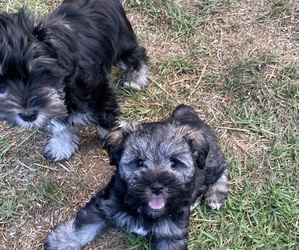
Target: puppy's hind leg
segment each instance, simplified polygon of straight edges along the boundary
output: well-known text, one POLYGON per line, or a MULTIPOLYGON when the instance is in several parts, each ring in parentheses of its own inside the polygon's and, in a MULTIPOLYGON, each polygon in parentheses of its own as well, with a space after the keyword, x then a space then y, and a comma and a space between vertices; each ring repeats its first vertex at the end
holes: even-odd
POLYGON ((145 88, 148 84, 148 66, 147 61, 148 61, 145 49, 139 45, 135 45, 135 47, 133 48, 129 48, 123 51, 117 63, 117 66, 123 71, 126 76, 126 79, 123 86, 128 87, 138 90, 141 90, 145 88))
POLYGON ((106 220, 103 217, 100 210, 98 208, 95 199, 92 199, 88 204, 77 213, 76 217, 66 222, 59 225, 52 229, 46 237, 44 244, 44 250, 80 250, 85 246, 90 243, 106 228, 107 224, 106 220))
POLYGON ((228 169, 225 169, 222 174, 214 184, 210 185, 208 189, 204 195, 204 199, 206 204, 209 205, 210 208, 214 209, 219 210, 219 209, 227 197, 228 191, 228 185, 227 187, 228 181, 228 169))

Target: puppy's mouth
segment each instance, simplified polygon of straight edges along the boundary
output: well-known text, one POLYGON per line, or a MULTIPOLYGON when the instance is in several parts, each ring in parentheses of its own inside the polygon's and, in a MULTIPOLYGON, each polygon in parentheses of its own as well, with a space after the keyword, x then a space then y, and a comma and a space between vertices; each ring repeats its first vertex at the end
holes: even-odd
POLYGON ((165 201, 163 197, 164 196, 158 195, 153 195, 150 199, 148 203, 148 205, 151 209, 155 211, 159 211, 163 209, 165 206, 165 201))

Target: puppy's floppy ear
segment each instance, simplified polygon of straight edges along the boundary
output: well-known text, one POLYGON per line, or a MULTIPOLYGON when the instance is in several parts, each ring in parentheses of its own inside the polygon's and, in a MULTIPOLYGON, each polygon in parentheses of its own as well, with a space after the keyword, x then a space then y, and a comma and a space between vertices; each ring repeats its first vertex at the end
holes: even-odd
POLYGON ((123 146, 125 139, 127 136, 126 132, 125 134, 122 128, 118 128, 118 129, 112 131, 106 135, 103 141, 103 147, 106 151, 107 150, 110 162, 110 165, 113 165, 118 166, 121 156, 122 152, 124 147, 123 146))
POLYGON ((205 125, 205 123, 201 120, 200 120, 198 116, 192 107, 183 104, 179 104, 175 109, 170 117, 166 121, 172 123, 181 128, 185 133, 186 138, 189 144, 194 156, 197 165, 200 169, 204 169, 206 159, 209 151, 209 145, 202 132, 201 132, 205 125))
POLYGON ((202 169, 205 167, 206 159, 209 152, 209 145, 204 137, 200 131, 195 131, 197 130, 190 129, 188 133, 186 134, 186 138, 191 149, 196 163, 199 168, 202 169))
POLYGON ((178 124, 185 125, 194 126, 198 126, 200 122, 200 120, 197 115, 193 108, 190 106, 185 105, 183 104, 179 104, 175 109, 172 114, 168 119, 169 122, 180 123, 178 124))
POLYGON ((123 123, 120 127, 108 133, 105 137, 103 141, 103 147, 106 151, 107 150, 110 162, 110 165, 113 165, 118 167, 118 165, 120 161, 122 153, 124 149, 124 144, 127 137, 134 129, 134 126, 131 126, 127 124, 123 125, 123 123))

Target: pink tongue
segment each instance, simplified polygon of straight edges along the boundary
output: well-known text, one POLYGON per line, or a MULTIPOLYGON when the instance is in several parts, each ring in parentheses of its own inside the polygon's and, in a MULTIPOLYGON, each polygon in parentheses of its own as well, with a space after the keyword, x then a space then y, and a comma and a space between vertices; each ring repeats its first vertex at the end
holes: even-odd
POLYGON ((152 197, 149 202, 149 205, 152 209, 159 210, 163 208, 165 204, 164 201, 163 197, 159 196, 155 196, 157 197, 152 197))

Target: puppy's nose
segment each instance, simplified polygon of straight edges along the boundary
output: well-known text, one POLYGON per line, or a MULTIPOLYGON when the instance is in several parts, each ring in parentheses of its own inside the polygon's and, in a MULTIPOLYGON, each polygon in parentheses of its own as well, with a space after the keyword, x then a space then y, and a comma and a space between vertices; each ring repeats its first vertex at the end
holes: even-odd
POLYGON ((154 183, 150 186, 151 190, 153 193, 158 195, 158 194, 162 193, 162 192, 164 188, 165 187, 161 184, 156 182, 154 183))
POLYGON ((20 118, 24 120, 25 121, 30 122, 34 121, 37 117, 38 112, 35 110, 27 110, 24 112, 19 114, 20 118))

